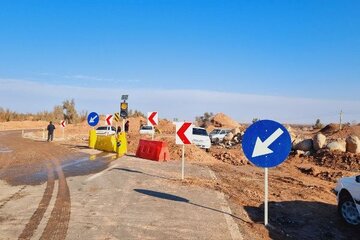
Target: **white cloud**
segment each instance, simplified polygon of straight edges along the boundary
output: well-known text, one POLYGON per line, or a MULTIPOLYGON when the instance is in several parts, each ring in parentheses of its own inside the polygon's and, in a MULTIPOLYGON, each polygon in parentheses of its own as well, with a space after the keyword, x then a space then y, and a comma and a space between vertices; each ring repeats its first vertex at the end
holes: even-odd
POLYGON ((123 82, 130 83, 137 83, 141 81, 135 79, 125 80, 121 80, 113 78, 106 78, 95 76, 91 76, 79 74, 75 74, 77 75, 69 75, 63 76, 63 78, 75 80, 79 80, 95 82, 100 82, 117 83, 125 83, 123 82))
POLYGON ((324 123, 338 121, 338 112, 342 109, 344 113, 344 121, 360 120, 360 101, 352 101, 284 97, 278 96, 269 96, 200 90, 174 89, 170 90, 158 89, 129 89, 118 87, 102 87, 96 88, 46 84, 28 81, 9 79, 0 79, 0 106, 23 112, 33 112, 45 110, 51 110, 54 105, 59 104, 65 99, 74 98, 79 109, 99 112, 104 114, 118 111, 121 94, 129 94, 129 108, 145 112, 150 111, 159 111, 160 117, 171 118, 176 117, 183 120, 193 120, 195 116, 208 112, 224 112, 240 122, 249 122, 255 117, 262 119, 272 119, 283 122, 294 123, 313 123, 319 117, 324 123))

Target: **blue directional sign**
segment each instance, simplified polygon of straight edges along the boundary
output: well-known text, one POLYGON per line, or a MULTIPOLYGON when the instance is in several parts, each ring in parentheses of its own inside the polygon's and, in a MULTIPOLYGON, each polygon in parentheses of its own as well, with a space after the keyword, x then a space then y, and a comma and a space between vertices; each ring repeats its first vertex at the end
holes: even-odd
POLYGON ((95 112, 91 112, 88 116, 87 121, 89 125, 93 127, 97 125, 99 121, 99 115, 95 112))
POLYGON ((291 138, 289 133, 284 126, 277 122, 270 120, 260 120, 251 125, 246 131, 242 139, 242 147, 245 155, 248 159, 251 162, 255 165, 263 168, 274 167, 280 164, 287 159, 291 149, 291 138))

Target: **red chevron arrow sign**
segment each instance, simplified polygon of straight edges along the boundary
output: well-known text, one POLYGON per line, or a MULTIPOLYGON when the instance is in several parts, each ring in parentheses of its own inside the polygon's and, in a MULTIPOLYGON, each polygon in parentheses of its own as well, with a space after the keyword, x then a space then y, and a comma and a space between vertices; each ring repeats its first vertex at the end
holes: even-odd
POLYGON ((65 128, 66 124, 65 120, 62 120, 60 123, 61 127, 65 128))
POLYGON ((113 115, 109 114, 110 115, 106 115, 105 122, 107 125, 112 125, 113 115))
POLYGON ((191 144, 192 142, 192 134, 193 128, 192 123, 188 122, 177 122, 176 125, 176 144, 191 144))
POLYGON ((147 117, 148 126, 149 125, 155 126, 158 125, 158 112, 148 112, 147 117))

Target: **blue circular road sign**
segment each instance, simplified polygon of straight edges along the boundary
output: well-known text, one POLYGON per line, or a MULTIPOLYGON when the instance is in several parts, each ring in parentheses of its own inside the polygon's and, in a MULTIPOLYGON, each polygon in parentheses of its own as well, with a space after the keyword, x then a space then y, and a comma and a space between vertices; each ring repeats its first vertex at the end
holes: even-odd
POLYGON ((287 159, 291 149, 291 138, 289 133, 285 127, 279 123, 271 120, 260 120, 248 127, 242 139, 242 145, 243 151, 248 160, 255 165, 259 167, 265 168, 274 167, 280 164, 287 159))
POLYGON ((89 125, 93 127, 97 125, 99 121, 99 115, 95 112, 91 112, 88 116, 87 121, 89 125))

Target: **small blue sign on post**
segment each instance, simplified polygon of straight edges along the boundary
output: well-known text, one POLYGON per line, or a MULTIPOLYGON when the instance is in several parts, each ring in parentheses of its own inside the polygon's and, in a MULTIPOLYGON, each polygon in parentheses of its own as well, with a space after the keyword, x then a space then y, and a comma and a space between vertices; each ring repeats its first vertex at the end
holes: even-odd
POLYGON ((97 125, 99 121, 99 115, 95 112, 91 112, 88 116, 87 121, 90 126, 93 127, 97 125))
POLYGON ((287 159, 291 149, 291 138, 289 133, 284 126, 277 122, 270 120, 260 120, 251 125, 246 131, 243 137, 242 142, 242 146, 244 153, 248 160, 258 167, 267 168, 274 167, 280 164, 287 159))
POLYGON ((264 225, 268 226, 268 168, 277 166, 286 160, 291 150, 291 138, 289 133, 284 126, 277 122, 270 120, 260 120, 251 125, 246 131, 242 139, 242 144, 243 152, 250 162, 257 166, 265 169, 264 180, 264 225))

